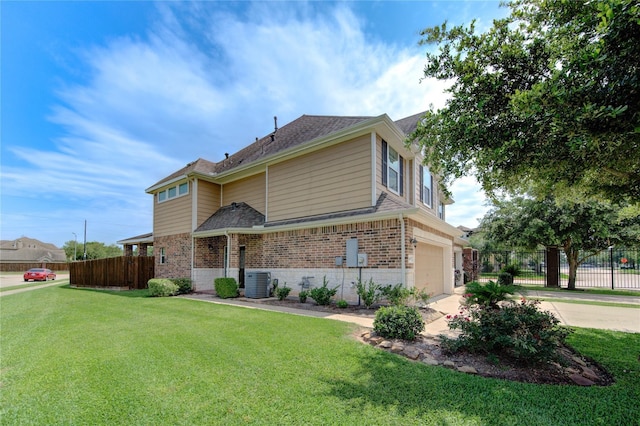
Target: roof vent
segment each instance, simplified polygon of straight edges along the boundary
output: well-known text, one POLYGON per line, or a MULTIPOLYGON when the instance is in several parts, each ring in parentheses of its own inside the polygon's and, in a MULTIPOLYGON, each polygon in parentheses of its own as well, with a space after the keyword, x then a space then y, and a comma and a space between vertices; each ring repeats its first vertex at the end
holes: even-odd
POLYGON ((234 211, 235 211, 237 207, 237 203, 236 202, 232 202, 231 205, 231 210, 234 211))
POLYGON ((225 159, 228 159, 229 157, 229 153, 225 153, 225 159))

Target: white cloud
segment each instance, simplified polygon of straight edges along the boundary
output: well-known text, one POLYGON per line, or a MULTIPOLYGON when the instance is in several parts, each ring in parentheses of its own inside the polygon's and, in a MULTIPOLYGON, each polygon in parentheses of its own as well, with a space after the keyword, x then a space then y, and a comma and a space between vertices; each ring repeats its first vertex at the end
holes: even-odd
MULTIPOLYGON (((151 199, 144 189, 199 156, 217 162, 225 152, 234 152, 271 131, 273 116, 278 114, 280 126, 304 114, 361 115, 389 114, 394 120, 425 110, 431 104, 444 105, 442 82, 421 82, 424 52, 415 46, 405 49, 368 40, 363 33, 361 20, 342 4, 318 13, 319 4, 298 4, 296 11, 276 3, 250 4, 244 16, 219 12, 218 3, 179 4, 159 4, 160 19, 144 38, 120 37, 99 46, 87 46, 80 58, 88 72, 82 82, 68 82, 58 90, 60 104, 53 106, 50 119, 64 131, 47 150, 13 146, 12 152, 24 162, 3 169, 3 195, 50 199, 48 215, 62 230, 63 236, 50 240, 61 245, 86 217, 99 226, 94 239, 108 243, 151 230, 151 199)), ((472 202, 482 202, 480 194, 469 194, 468 184, 453 188, 457 206, 448 210, 449 222, 469 222, 462 213, 456 213, 458 206, 477 208, 472 202)), ((13 229, 29 226, 15 215, 3 215, 3 223, 13 229)))
POLYGON ((485 196, 476 180, 474 176, 466 176, 453 182, 450 189, 455 203, 446 207, 446 221, 455 226, 461 225, 471 228, 477 227, 480 221, 490 207, 486 205, 486 200, 485 196))

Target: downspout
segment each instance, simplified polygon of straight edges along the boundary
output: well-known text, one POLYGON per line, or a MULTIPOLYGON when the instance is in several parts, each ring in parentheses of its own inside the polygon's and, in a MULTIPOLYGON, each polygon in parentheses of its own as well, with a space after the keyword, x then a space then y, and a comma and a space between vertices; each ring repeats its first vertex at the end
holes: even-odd
POLYGON ((224 234, 227 238, 227 255, 225 261, 225 269, 224 273, 226 279, 230 268, 231 247, 231 238, 226 229, 224 233, 224 234))
MULTIPOLYGON (((197 227, 197 212, 198 204, 197 195, 198 191, 197 184, 197 178, 195 178, 191 181, 192 183, 191 192, 192 202, 192 223, 191 230, 192 228, 191 250, 191 254, 190 277, 193 284, 195 280, 194 268, 195 262, 195 238, 193 234, 197 227)), ((194 288, 195 291, 195 285, 194 288)))
POLYGON ((401 225, 401 275, 402 273, 401 283, 403 287, 406 287, 406 273, 405 254, 406 250, 405 249, 405 226, 402 213, 400 213, 399 218, 401 225))

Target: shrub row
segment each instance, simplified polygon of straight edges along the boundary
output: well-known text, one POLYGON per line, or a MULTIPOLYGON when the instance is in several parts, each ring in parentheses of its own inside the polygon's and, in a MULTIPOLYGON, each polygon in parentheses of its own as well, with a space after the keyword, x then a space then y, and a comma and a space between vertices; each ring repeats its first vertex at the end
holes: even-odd
POLYGON ((192 283, 190 278, 152 278, 148 282, 149 295, 153 297, 165 297, 180 294, 186 294, 192 292, 192 283))

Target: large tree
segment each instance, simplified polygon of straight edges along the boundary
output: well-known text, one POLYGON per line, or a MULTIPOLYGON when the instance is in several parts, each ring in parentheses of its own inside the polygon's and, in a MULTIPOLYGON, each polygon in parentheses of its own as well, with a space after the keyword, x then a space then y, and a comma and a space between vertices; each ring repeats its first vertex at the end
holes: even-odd
POLYGON ((494 207, 482 218, 481 229, 487 239, 507 245, 526 248, 535 248, 539 246, 558 246, 565 252, 569 266, 568 289, 575 289, 577 268, 586 259, 613 246, 636 246, 640 244, 640 215, 621 216, 622 207, 605 202, 556 200, 550 197, 541 201, 525 197, 519 197, 508 200, 494 201, 494 207))
MULTIPOLYGON (((87 242, 87 260, 122 256, 123 252, 122 248, 114 244, 106 245, 101 242, 87 242)), ((70 240, 64 243, 63 247, 68 259, 75 260, 83 260, 84 252, 84 245, 73 240, 70 240), (75 258, 73 257, 75 252, 75 258)))
POLYGON ((611 200, 640 199, 640 7, 636 0, 520 0, 510 3, 510 17, 494 21, 492 28, 479 34, 474 25, 449 28, 446 24, 424 30, 422 44, 440 47, 427 55, 424 77, 451 81, 450 97, 443 109, 429 111, 412 137, 425 149, 427 163, 443 177, 443 185, 473 171, 488 194, 504 191, 520 192, 534 190, 540 194, 576 192, 599 195, 611 200))

